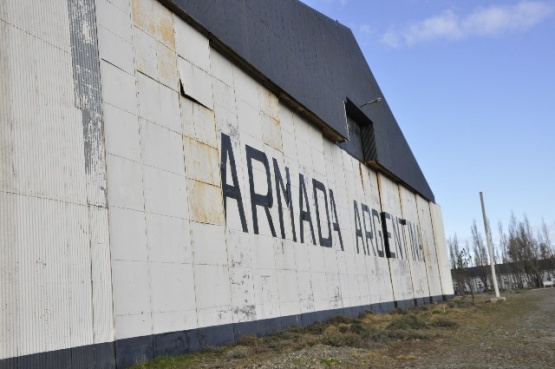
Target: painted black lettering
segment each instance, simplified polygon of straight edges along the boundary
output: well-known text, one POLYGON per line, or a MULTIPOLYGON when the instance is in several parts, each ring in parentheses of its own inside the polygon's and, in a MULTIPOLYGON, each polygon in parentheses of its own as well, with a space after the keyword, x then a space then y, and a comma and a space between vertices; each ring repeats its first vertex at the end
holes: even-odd
POLYGON ((320 245, 324 247, 332 247, 332 241, 331 226, 329 210, 327 192, 325 185, 315 179, 312 180, 313 186, 313 193, 315 204, 317 220, 319 240, 320 245), (323 237, 322 229, 321 225, 320 206, 318 199, 318 190, 322 193, 324 197, 325 209, 326 220, 328 231, 327 230, 328 237, 323 237))
POLYGON ((367 249, 368 254, 370 254, 370 248, 371 248, 374 256, 376 256, 376 248, 374 244, 374 234, 370 217, 370 210, 368 206, 364 204, 361 204, 362 212, 362 221, 364 228, 366 241, 367 249))
POLYGON ((300 220, 300 239, 301 243, 304 243, 304 223, 305 221, 309 223, 313 244, 316 244, 314 230, 310 211, 310 207, 306 190, 306 186, 304 180, 304 176, 301 174, 299 174, 299 198, 300 220), (306 203, 306 211, 304 205, 306 203))
POLYGON ((412 225, 413 224, 409 222, 407 225, 408 227, 409 237, 410 245, 409 243, 410 248, 410 252, 412 257, 412 260, 417 261, 418 261, 418 259, 416 254, 416 250, 415 243, 416 245, 414 230, 412 225))
POLYGON ((420 233, 417 225, 410 223, 409 224, 409 230, 411 242, 411 245, 413 260, 418 261, 423 261, 422 254, 422 248, 420 240, 420 233))
POLYGON ((277 197, 278 201, 278 206, 280 226, 281 233, 282 239, 285 239, 285 230, 283 216, 282 197, 282 193, 283 193, 286 206, 289 208, 293 241, 297 243, 297 239, 295 226, 293 205, 292 198, 290 178, 289 168, 285 166, 286 179, 286 183, 285 185, 278 165, 277 159, 273 158, 274 173, 277 197))
POLYGON ((259 235, 259 228, 257 211, 257 207, 261 207, 264 209, 270 228, 273 237, 277 237, 269 209, 273 206, 272 186, 271 185, 269 162, 265 153, 246 145, 246 155, 250 187, 251 203, 254 233, 259 235), (263 164, 265 171, 268 190, 266 194, 259 194, 255 192, 253 166, 253 159, 263 164))
POLYGON ((404 230, 402 226, 402 221, 404 221, 405 220, 401 219, 395 217, 392 222, 393 234, 393 235, 395 241, 398 246, 398 253, 399 253, 398 257, 401 259, 405 259, 406 251, 404 239, 404 230))
POLYGON ((382 233, 380 229, 381 227, 380 220, 380 216, 378 212, 374 209, 372 209, 372 224, 376 234, 375 241, 378 256, 380 257, 384 257, 385 256, 382 233), (378 227, 376 227, 376 222, 375 224, 376 218, 378 223, 378 227))
POLYGON ((249 233, 248 231, 241 193, 237 173, 233 150, 230 137, 223 133, 221 135, 221 161, 220 165, 223 195, 224 199, 224 208, 227 220, 227 199, 229 198, 237 201, 239 214, 243 232, 249 233), (229 158, 229 160, 232 182, 232 184, 227 184, 227 163, 229 158))
POLYGON ((396 254, 393 250, 394 246, 391 241, 392 237, 391 236, 391 232, 389 232, 388 227, 388 220, 391 221, 391 216, 390 214, 386 212, 382 212, 381 215, 382 225, 382 229, 385 247, 386 257, 389 258, 396 258, 396 254))
POLYGON ((333 192, 330 188, 329 192, 330 194, 330 202, 332 213, 333 218, 332 220, 333 230, 338 233, 339 240, 340 242, 341 250, 344 251, 344 248, 342 238, 341 231, 338 218, 335 201, 333 192))
POLYGON ((358 207, 358 205, 356 201, 354 201, 354 209, 355 229, 355 233, 356 243, 357 253, 360 253, 359 244, 359 238, 361 239, 362 243, 362 247, 366 256, 366 250, 365 241, 362 233, 362 229, 359 212, 358 207))

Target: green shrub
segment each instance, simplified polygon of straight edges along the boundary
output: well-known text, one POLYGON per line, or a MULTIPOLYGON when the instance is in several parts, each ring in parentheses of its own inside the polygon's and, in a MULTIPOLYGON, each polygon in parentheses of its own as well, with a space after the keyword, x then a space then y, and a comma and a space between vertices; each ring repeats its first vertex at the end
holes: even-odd
POLYGON ((425 329, 429 328, 428 323, 425 321, 419 318, 415 315, 404 315, 395 320, 389 324, 387 328, 391 330, 404 330, 411 329, 416 330, 421 329, 425 329))

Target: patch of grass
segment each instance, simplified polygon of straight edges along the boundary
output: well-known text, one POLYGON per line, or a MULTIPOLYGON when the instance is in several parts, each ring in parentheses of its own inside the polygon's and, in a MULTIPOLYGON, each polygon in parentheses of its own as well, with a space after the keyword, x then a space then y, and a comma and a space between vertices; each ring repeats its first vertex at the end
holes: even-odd
POLYGON ((171 357, 159 357, 152 361, 147 363, 142 363, 134 365, 129 369, 185 369, 194 368, 198 362, 194 355, 183 355, 185 356, 171 357))
POLYGON ((423 332, 416 330, 393 330, 391 331, 384 331, 381 334, 383 342, 394 341, 409 341, 426 340, 431 339, 429 335, 423 332))
POLYGON ((414 355, 401 355, 397 356, 397 359, 403 361, 412 361, 417 359, 418 358, 414 355))
POLYGON ((236 345, 248 347, 254 347, 259 345, 260 344, 260 340, 259 338, 255 336, 250 335, 248 336, 242 336, 236 344, 236 345))
POLYGON ((341 365, 342 361, 337 359, 331 358, 325 358, 320 360, 320 363, 324 365, 325 366, 332 366, 341 365))
MULTIPOLYGON (((136 365, 132 369, 184 369, 248 367, 285 352, 302 352, 310 347, 322 345, 338 348, 349 348, 368 351, 364 360, 375 355, 380 360, 395 360, 396 355, 386 359, 383 353, 399 342, 404 342, 399 347, 416 347, 420 342, 440 336, 438 329, 455 328, 473 321, 479 308, 462 300, 436 306, 419 306, 406 310, 396 310, 388 314, 369 313, 361 314, 360 318, 335 317, 326 322, 318 322, 308 327, 294 327, 274 333, 264 337, 244 336, 237 343, 221 347, 209 347, 197 353, 173 358, 159 358, 147 364, 136 365)), ((326 367, 347 365, 335 358, 325 358, 320 361, 321 365, 326 367)), ((291 359, 290 363, 300 368, 307 365, 302 356, 291 359)), ((406 357, 400 356, 396 360, 403 361, 415 360, 410 355, 406 357)), ((480 309, 487 306, 479 303, 480 309)))
POLYGON ((343 316, 337 316, 330 318, 327 322, 327 324, 337 325, 344 324, 350 324, 357 319, 350 318, 343 316))
POLYGON ((223 355, 226 351, 226 346, 209 346, 200 351, 202 353, 211 354, 216 356, 223 355))
POLYGON ((271 334, 269 337, 277 339, 290 340, 298 339, 302 334, 302 330, 299 330, 301 329, 294 327, 296 328, 292 328, 285 330, 276 332, 271 334))
POLYGON ((455 328, 459 327, 459 323, 456 322, 452 320, 444 318, 437 318, 431 322, 430 326, 437 328, 455 328))
POLYGON ((327 327, 327 323, 317 322, 313 324, 307 327, 306 326, 306 331, 313 334, 322 334, 327 327))
POLYGON ((247 356, 247 352, 244 348, 236 347, 237 348, 233 348, 225 352, 225 357, 229 359, 239 359, 244 358, 247 356))
POLYGON ((350 347, 360 347, 361 343, 361 336, 355 333, 347 331, 342 333, 337 327, 331 326, 324 332, 320 339, 320 343, 327 345, 337 347, 349 346, 350 347))
POLYGON ((405 315, 395 320, 388 325, 387 329, 394 330, 406 330, 410 329, 415 330, 424 329, 428 329, 429 327, 428 323, 424 320, 415 315, 405 315))

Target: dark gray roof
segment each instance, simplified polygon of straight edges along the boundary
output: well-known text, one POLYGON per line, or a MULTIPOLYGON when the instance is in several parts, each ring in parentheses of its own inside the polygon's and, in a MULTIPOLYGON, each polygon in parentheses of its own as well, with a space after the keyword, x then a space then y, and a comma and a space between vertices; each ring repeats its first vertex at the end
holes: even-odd
MULTIPOLYGON (((358 106, 377 97, 384 97, 350 29, 296 0, 164 0, 166 4, 176 12, 198 26, 214 41, 243 61, 259 73, 259 77, 283 92, 283 96, 297 102, 320 122, 325 134, 336 141, 348 138, 345 108, 347 98, 358 106)), ((375 165, 403 182, 429 200, 434 201, 434 196, 404 136, 385 100, 379 104, 368 105, 360 110, 373 122, 376 145, 375 165)))

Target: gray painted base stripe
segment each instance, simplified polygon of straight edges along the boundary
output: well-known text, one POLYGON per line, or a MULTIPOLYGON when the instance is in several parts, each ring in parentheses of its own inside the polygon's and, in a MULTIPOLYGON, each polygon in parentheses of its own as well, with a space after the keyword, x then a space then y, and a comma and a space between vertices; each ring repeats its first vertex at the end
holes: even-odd
POLYGON ((0 360, 0 369, 123 369, 140 362, 148 361, 160 356, 174 356, 197 351, 205 347, 222 345, 238 341, 242 336, 253 335, 264 336, 280 330, 296 326, 309 326, 317 322, 322 322, 339 315, 350 317, 357 317, 367 312, 388 312, 398 308, 404 309, 440 301, 447 301, 455 296, 449 295, 376 304, 295 315, 256 321, 222 325, 169 333, 138 337, 121 340, 111 343, 106 343, 37 354, 8 359, 0 360))

